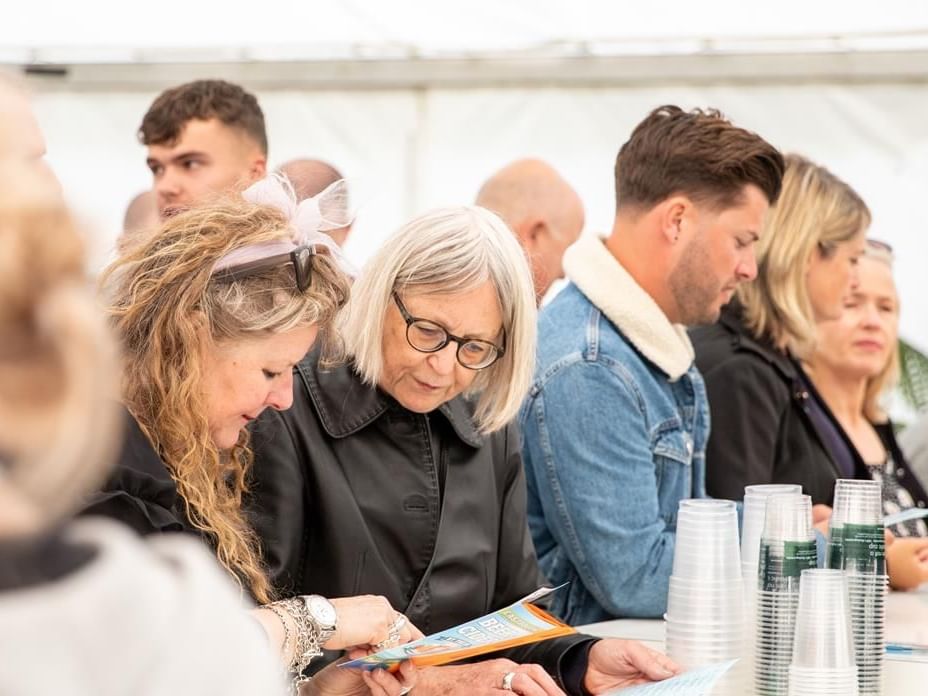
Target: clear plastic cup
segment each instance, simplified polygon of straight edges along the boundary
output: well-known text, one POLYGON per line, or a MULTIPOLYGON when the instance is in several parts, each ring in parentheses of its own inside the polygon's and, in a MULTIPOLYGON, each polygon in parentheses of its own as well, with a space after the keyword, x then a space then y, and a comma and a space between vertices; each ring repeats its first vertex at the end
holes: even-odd
POLYGON ((756 577, 760 546, 760 542, 763 531, 766 514, 766 501, 771 495, 794 494, 801 494, 803 488, 797 484, 760 484, 745 487, 743 504, 741 544, 742 568, 744 573, 750 575, 752 579, 756 577))
POLYGON ((786 541, 815 540, 811 512, 812 505, 810 496, 794 493, 770 495, 766 502, 766 513, 762 539, 770 542, 775 541, 786 541))
POLYGON ((834 504, 832 511, 832 523, 845 524, 849 523, 858 524, 882 524, 883 515, 882 506, 882 488, 879 482, 871 480, 845 479, 837 479, 835 486, 834 504))
POLYGON ((679 502, 673 568, 674 577, 713 581, 741 577, 736 504, 731 501, 708 499, 684 499, 679 502))
POLYGON ((829 670, 807 669, 791 667, 789 673, 789 696, 858 696, 858 677, 856 668, 852 666, 851 668, 829 670))
POLYGON ((794 646, 791 663, 799 668, 828 670, 847 669, 855 665, 855 646, 851 628, 850 611, 846 577, 842 571, 830 569, 814 569, 802 571, 799 602, 796 618, 794 646))
POLYGON ((672 575, 667 596, 667 620, 685 623, 696 623, 708 628, 715 625, 742 624, 744 620, 743 586, 739 578, 729 582, 705 581, 678 578, 672 575))

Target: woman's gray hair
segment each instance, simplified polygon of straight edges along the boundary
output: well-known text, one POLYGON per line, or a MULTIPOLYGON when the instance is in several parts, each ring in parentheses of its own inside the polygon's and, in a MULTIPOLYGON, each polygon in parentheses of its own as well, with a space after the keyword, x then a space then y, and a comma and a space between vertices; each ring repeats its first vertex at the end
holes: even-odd
POLYGON ((347 350, 363 380, 370 385, 378 385, 383 366, 383 334, 385 318, 394 291, 415 293, 455 294, 472 290, 489 281, 496 290, 505 330, 505 350, 501 358, 489 368, 480 371, 467 393, 475 402, 475 418, 478 429, 485 434, 505 427, 516 415, 531 383, 535 358, 537 313, 532 278, 524 252, 512 232, 497 215, 476 205, 435 209, 412 219, 391 236, 368 262, 352 289, 350 301, 340 323, 347 350))

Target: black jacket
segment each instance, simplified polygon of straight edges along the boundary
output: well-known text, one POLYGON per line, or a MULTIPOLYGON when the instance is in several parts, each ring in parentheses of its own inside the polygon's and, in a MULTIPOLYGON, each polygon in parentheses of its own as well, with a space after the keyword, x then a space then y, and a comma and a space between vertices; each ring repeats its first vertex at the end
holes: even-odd
MULTIPOLYGON (((331 597, 370 594, 383 595, 427 635, 511 604, 542 584, 526 517, 526 492, 518 435, 514 426, 484 438, 474 427, 470 405, 460 396, 428 415, 410 412, 380 390, 364 385, 350 365, 323 371, 312 353, 295 368, 293 408, 285 412, 266 411, 253 426, 254 469, 250 506, 253 524, 261 539, 273 584, 283 595, 315 593, 331 597)), ((507 651, 505 655, 518 662, 537 662, 566 683, 568 692, 579 694, 591 637, 570 636, 507 651)))
POLYGON ((183 503, 175 482, 168 469, 134 418, 126 411, 124 423, 123 441, 116 467, 110 477, 100 490, 91 496, 82 514, 106 516, 123 522, 142 535, 170 532, 189 532, 198 534, 187 518, 183 503))
POLYGON ((724 308, 719 323, 691 330, 696 356, 696 363, 705 380, 710 408, 711 431, 706 454, 707 493, 713 497, 742 500, 745 485, 769 483, 799 483, 815 503, 832 504, 835 480, 841 475, 810 415, 810 399, 815 398, 805 383, 799 363, 767 342, 751 335, 742 322, 740 305, 735 301, 724 308))

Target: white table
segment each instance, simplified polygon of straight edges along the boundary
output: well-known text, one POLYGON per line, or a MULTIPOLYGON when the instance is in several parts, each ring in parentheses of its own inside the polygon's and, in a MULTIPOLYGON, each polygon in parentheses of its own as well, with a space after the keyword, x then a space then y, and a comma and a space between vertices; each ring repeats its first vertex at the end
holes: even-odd
MULTIPOLYGON (((928 646, 928 587, 919 592, 903 593, 891 592, 887 600, 886 639, 892 643, 913 643, 928 646)), ((577 628, 582 632, 601 637, 614 637, 637 640, 655 649, 664 651, 664 621, 658 620, 623 619, 592 624, 577 628)), ((884 665, 885 680, 884 691, 885 696, 903 696, 928 694, 928 663, 905 660, 886 655, 884 665)))

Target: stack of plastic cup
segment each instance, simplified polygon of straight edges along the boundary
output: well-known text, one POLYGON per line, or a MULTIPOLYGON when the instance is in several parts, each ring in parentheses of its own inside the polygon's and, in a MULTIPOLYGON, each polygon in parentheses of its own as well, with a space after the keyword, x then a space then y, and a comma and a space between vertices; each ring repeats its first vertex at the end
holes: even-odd
POLYGON ((884 528, 882 521, 881 485, 876 481, 839 479, 836 484, 826 564, 829 568, 842 569, 846 572, 860 696, 870 696, 882 694, 882 666, 884 647, 885 602, 888 578, 886 574, 884 528))
MULTIPOLYGON (((688 499, 680 501, 677 521, 673 573, 670 579, 666 619, 666 645, 668 655, 684 668, 688 669, 742 657, 744 613, 736 505, 733 501, 705 499, 688 499)), ((740 671, 735 670, 717 684, 713 694, 742 695, 740 671)))
POLYGON ((757 591, 755 605, 754 690, 758 696, 787 696, 789 666, 792 659, 795 621, 798 604, 801 572, 817 566, 817 556, 812 519, 812 508, 810 496, 791 493, 770 496, 767 500, 765 523, 761 541, 757 591))
POLYGON ((758 566, 761 538, 764 527, 767 500, 770 496, 780 494, 802 494, 802 486, 797 484, 760 484, 745 487, 743 503, 743 516, 741 538, 741 551, 742 575, 745 581, 745 597, 749 606, 753 604, 753 596, 757 588, 758 566))
POLYGON ((830 569, 812 569, 802 571, 799 603, 796 620, 793 656, 789 671, 789 696, 858 696, 858 676, 851 627, 847 582, 843 571, 830 569))
MULTIPOLYGON (((761 539, 764 527, 767 500, 770 496, 780 494, 801 494, 802 488, 797 484, 760 484, 745 486, 741 534, 741 552, 742 576, 744 581, 745 611, 745 644, 743 661, 753 666, 754 654, 754 644, 756 632, 755 619, 755 600, 758 583, 758 565, 761 539)), ((753 693, 753 682, 745 685, 747 696, 753 693)))

